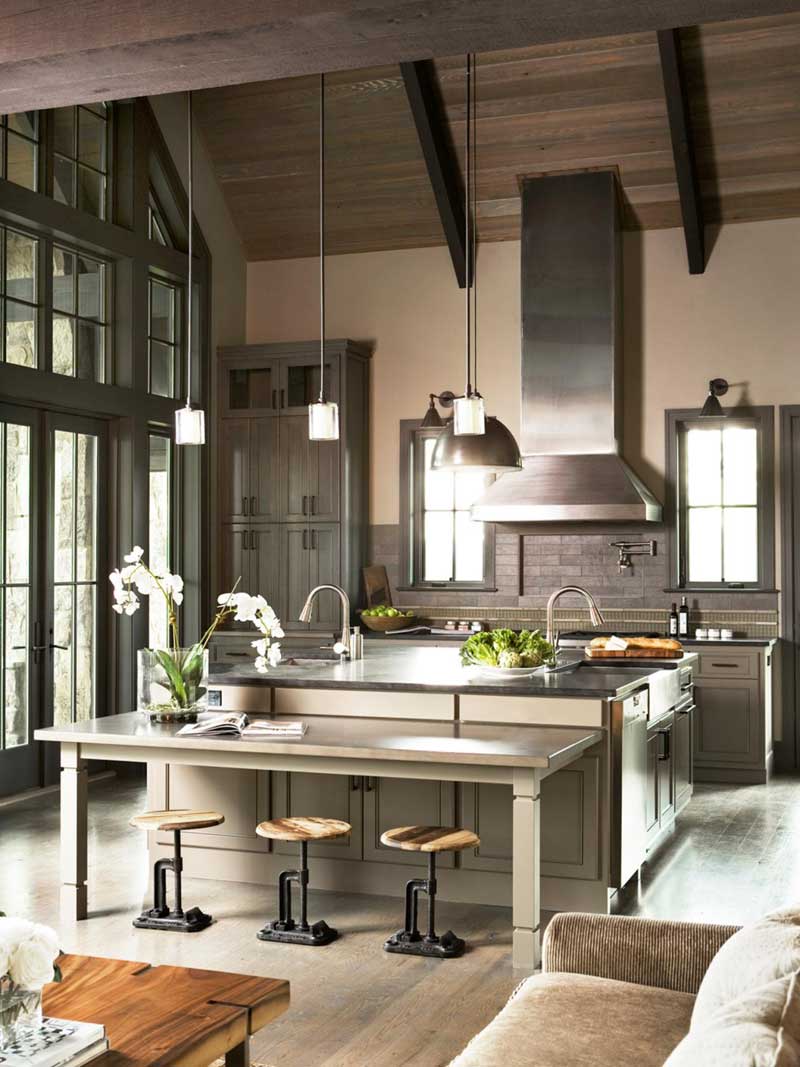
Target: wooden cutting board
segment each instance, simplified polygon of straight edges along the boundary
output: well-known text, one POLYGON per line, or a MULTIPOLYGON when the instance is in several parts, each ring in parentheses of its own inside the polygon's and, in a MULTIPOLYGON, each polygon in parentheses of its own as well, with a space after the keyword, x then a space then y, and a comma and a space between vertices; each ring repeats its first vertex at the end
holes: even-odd
POLYGON ((595 649, 586 647, 586 657, 592 659, 642 658, 647 659, 681 659, 684 653, 682 649, 677 651, 660 648, 631 648, 623 650, 608 650, 600 648, 595 649))

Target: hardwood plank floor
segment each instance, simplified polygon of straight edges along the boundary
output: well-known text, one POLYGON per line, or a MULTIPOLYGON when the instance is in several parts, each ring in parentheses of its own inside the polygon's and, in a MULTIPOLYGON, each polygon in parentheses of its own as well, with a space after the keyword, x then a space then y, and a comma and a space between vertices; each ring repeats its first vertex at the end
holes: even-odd
MULTIPOLYGON (((90 920, 69 924, 58 920, 58 794, 46 794, 0 809, 0 910, 23 914, 58 927, 65 950, 289 978, 292 985, 292 1008, 254 1042, 254 1058, 275 1067, 442 1067, 496 1014, 522 976, 511 968, 510 909, 441 903, 438 919, 443 931, 449 925, 472 946, 462 960, 442 961, 387 955, 380 949, 385 936, 403 924, 400 898, 319 892, 310 893, 310 919, 324 918, 344 935, 335 945, 319 950, 257 942, 255 932, 275 911, 275 888, 190 879, 185 882, 184 901, 210 911, 219 922, 198 936, 135 930, 130 921, 148 899, 148 868, 144 834, 126 825, 131 812, 144 808, 143 786, 134 781, 109 779, 92 784, 90 796, 90 920)), ((773 908, 800 900, 800 779, 778 777, 767 786, 699 786, 675 833, 644 871, 640 885, 629 887, 615 908, 622 913, 723 922, 745 922, 773 908)))

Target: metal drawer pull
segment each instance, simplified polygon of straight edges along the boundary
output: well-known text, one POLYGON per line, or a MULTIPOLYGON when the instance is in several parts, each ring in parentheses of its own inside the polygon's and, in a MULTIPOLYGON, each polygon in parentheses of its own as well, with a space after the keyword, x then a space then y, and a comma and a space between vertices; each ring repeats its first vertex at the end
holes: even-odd
POLYGON ((317 531, 312 529, 311 534, 311 546, 313 550, 316 550, 318 546, 317 541, 317 531))
POLYGON ((302 498, 302 513, 305 517, 308 513, 308 496, 304 495, 302 498))
POLYGON ((242 496, 242 514, 247 515, 248 513, 248 500, 246 496, 242 496))
POLYGON ((713 667, 726 669, 729 668, 739 669, 740 664, 731 662, 727 663, 712 662, 711 665, 713 667))
POLYGON ((242 549, 247 551, 248 547, 248 531, 242 531, 242 549))
POLYGON ((257 533, 251 530, 250 533, 250 545, 249 543, 250 550, 256 550, 257 546, 257 533))
POLYGON ((255 495, 250 497, 250 509, 251 515, 255 515, 257 510, 257 499, 255 495))
POLYGON ((308 531, 305 529, 303 529, 302 544, 303 550, 308 550, 308 531))
POLYGON ((241 657, 243 658, 248 656, 249 654, 246 652, 229 651, 224 654, 228 657, 241 657))
POLYGON ((671 736, 670 738, 671 731, 668 729, 658 730, 660 736, 664 738, 664 748, 662 753, 658 755, 658 761, 666 761, 670 759, 671 754, 670 750, 671 746, 671 736))

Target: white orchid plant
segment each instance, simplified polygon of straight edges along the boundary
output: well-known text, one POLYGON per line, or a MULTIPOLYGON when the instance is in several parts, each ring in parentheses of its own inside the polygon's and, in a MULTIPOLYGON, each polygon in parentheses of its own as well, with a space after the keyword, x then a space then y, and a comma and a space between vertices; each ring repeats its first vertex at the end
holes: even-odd
POLYGON ((234 620, 252 623, 262 635, 251 643, 256 650, 255 668, 265 674, 271 666, 276 666, 281 660, 280 646, 276 642, 284 636, 280 621, 264 597, 234 590, 218 597, 218 609, 211 624, 198 642, 184 650, 180 645, 177 610, 183 600, 184 581, 180 575, 165 571, 157 575, 143 559, 143 549, 136 545, 124 558, 125 566, 110 573, 114 599, 113 609, 117 614, 131 616, 139 609, 141 596, 162 595, 165 601, 172 648, 152 650, 165 674, 171 696, 171 705, 178 708, 189 708, 202 694, 201 686, 204 664, 204 653, 213 634, 223 621, 232 615, 234 620))
MULTIPOLYGON (((4 994, 10 995, 9 999, 21 998, 25 993, 39 992, 46 983, 61 980, 61 972, 55 961, 61 955, 57 936, 51 928, 24 919, 9 917, 0 912, 0 1001, 4 994)), ((5 1022, 14 1022, 13 1018, 5 1022)), ((13 1012, 13 1007, 6 1010, 13 1012)))

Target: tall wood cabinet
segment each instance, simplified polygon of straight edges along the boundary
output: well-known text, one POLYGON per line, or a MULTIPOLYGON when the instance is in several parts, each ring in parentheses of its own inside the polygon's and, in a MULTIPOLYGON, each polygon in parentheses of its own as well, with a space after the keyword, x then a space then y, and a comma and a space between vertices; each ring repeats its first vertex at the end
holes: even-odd
POLYGON ((219 349, 218 550, 219 589, 229 590, 239 578, 239 589, 267 597, 288 632, 331 631, 339 624, 340 603, 332 593, 319 598, 312 624, 299 623, 298 615, 312 586, 327 583, 343 586, 355 607, 360 594, 361 570, 366 561, 368 490, 369 349, 345 339, 325 343, 325 393, 340 405, 340 441, 314 442, 309 441, 307 405, 317 399, 320 385, 319 342, 243 346, 219 349))

